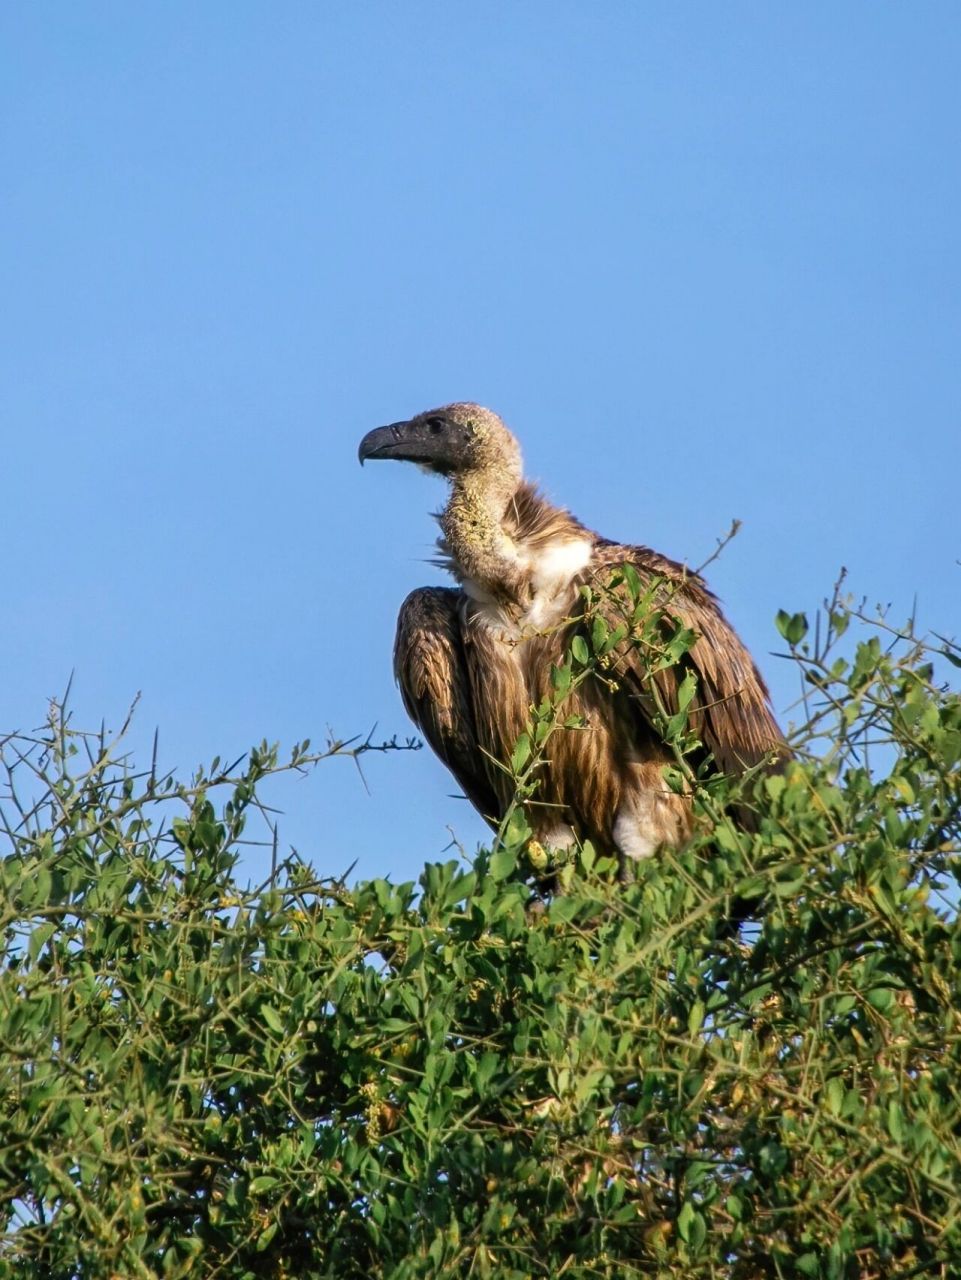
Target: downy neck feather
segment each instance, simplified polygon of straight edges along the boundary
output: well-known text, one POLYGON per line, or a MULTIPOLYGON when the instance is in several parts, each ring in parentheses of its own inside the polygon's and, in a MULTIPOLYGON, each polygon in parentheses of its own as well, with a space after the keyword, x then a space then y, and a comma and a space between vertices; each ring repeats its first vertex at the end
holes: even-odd
POLYGON ((505 485, 489 474, 458 477, 454 482, 449 503, 438 518, 444 536, 437 542, 441 555, 438 563, 449 569, 478 607, 477 613, 491 626, 515 639, 526 632, 547 630, 565 618, 573 602, 572 580, 589 564, 595 543, 594 535, 565 510, 553 506, 528 482, 505 485))

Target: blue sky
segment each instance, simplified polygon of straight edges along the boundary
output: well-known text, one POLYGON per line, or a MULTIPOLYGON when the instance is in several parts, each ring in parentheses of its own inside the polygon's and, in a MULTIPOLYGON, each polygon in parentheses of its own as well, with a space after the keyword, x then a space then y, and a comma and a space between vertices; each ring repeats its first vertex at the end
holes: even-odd
MULTIPOLYGON (((135 693, 142 694, 131 743, 143 756, 158 725, 162 763, 182 769, 261 740, 410 731, 389 668, 395 615, 406 592, 439 576, 427 563, 443 486, 407 467, 357 467, 356 442, 371 427, 452 399, 476 399, 500 411, 522 439, 530 475, 599 531, 700 564, 736 515, 744 528, 709 577, 766 673, 782 713, 796 692, 771 621, 778 608, 813 610, 845 564, 853 590, 905 617, 916 593, 923 626, 961 634, 961 445, 961 11, 955 3, 669 4, 231 4, 5 4, 0 10, 0 403, 6 620, 0 632, 0 728, 34 727, 73 669, 76 723, 118 725, 135 693)), ((276 787, 282 846, 294 845, 324 872, 411 878, 456 835, 470 850, 486 831, 428 751, 366 760, 369 795, 346 761, 276 787)), ((246 869, 258 877, 266 856, 251 850, 246 869)))

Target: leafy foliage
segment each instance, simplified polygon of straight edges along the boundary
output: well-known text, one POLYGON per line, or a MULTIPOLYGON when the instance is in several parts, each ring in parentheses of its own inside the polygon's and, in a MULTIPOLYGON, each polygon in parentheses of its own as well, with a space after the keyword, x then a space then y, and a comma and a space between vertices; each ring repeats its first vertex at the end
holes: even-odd
MULTIPOLYGON (((58 707, 38 739, 8 738, 7 853, 0 867, 5 963, 0 979, 0 1196, 8 1207, 0 1272, 52 1277, 470 1277, 896 1277, 961 1274, 961 1071, 959 875, 961 700, 935 684, 931 653, 911 635, 876 626, 839 656, 853 612, 835 598, 811 635, 802 614, 778 618, 803 680, 808 719, 786 771, 734 785, 701 767, 684 715, 665 725, 699 819, 690 847, 638 865, 632 884, 618 884, 611 863, 587 846, 563 867, 529 841, 519 803, 491 852, 425 868, 418 885, 320 880, 310 867, 292 859, 262 888, 242 888, 235 877, 239 843, 261 779, 281 766, 265 745, 232 770, 215 765, 186 785, 132 772, 104 741, 73 732, 58 707), (750 833, 729 816, 733 799, 756 813, 750 833), (538 892, 539 876, 562 879, 563 894, 538 892), (40 799, 14 802, 28 777, 40 799)), ((554 733, 584 731, 564 718, 564 698, 579 679, 609 677, 613 635, 589 621, 513 758, 519 802, 536 795, 537 767, 554 733)), ((640 640, 678 662, 686 651, 666 606, 660 627, 640 640)), ((285 768, 316 761, 304 743, 285 768)))

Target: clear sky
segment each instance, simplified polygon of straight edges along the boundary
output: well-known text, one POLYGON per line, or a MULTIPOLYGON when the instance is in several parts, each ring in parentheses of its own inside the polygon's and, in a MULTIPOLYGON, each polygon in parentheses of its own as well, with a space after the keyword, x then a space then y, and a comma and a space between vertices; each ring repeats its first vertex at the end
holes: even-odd
MULTIPOLYGON (((260 740, 410 731, 390 674, 394 616, 409 589, 441 578, 427 560, 444 487, 409 467, 356 465, 356 444, 368 428, 452 399, 476 399, 500 411, 522 440, 530 474, 595 529, 700 564, 736 515, 744 528, 709 577, 768 677, 782 718, 796 691, 771 621, 778 608, 813 610, 845 564, 853 590, 905 617, 916 593, 923 626, 961 634, 961 252, 961 7, 956 3, 397 3, 37 3, 0 5, 0 425, 5 622, 0 631, 0 729, 35 727, 73 669, 77 725, 119 724, 133 695, 143 692, 131 742, 143 756, 158 725, 162 763, 184 769, 260 740)), ((367 758, 368 795, 350 764, 336 761, 271 793, 284 810, 279 833, 324 871, 411 878, 456 835, 471 850, 485 830, 429 753, 367 758)))

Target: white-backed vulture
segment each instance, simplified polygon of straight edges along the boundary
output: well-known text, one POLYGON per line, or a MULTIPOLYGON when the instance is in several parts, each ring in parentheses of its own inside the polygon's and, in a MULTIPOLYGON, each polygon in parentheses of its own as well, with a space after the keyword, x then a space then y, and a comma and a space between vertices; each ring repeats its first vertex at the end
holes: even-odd
POLYGON ((562 664, 584 609, 582 585, 603 589, 618 566, 632 565, 642 585, 657 583, 664 610, 697 635, 683 662, 652 677, 636 647, 622 645, 613 679, 587 679, 575 689, 563 713, 580 715, 584 728, 552 734, 534 798, 525 806, 529 825, 540 842, 556 848, 591 839, 596 848, 628 859, 648 856, 660 845, 678 846, 691 833, 691 800, 667 786, 662 768, 676 759, 656 726, 677 709, 679 684, 687 670, 697 674, 697 692, 689 711, 699 737, 720 771, 737 774, 785 750, 763 679, 700 576, 645 547, 614 543, 592 532, 569 513, 550 504, 523 476, 519 444, 496 414, 472 403, 455 403, 369 432, 360 444, 359 458, 408 460, 449 479, 450 499, 439 517, 441 562, 452 574, 460 588, 427 587, 413 591, 400 609, 394 654, 395 672, 408 713, 479 812, 496 828, 515 798, 515 785, 505 765, 530 722, 532 708, 551 694, 551 668, 562 664))

